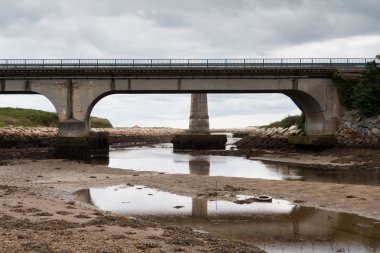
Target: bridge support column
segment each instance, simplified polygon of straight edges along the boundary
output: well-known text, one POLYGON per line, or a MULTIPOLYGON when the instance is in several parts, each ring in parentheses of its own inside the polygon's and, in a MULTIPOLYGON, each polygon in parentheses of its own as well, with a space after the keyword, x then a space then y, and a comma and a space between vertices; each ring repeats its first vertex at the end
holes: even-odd
POLYGON ((209 134, 210 129, 209 128, 209 118, 208 111, 207 94, 205 93, 199 93, 195 94, 191 94, 191 105, 189 125, 189 130, 191 133, 198 134, 209 134))
POLYGON ((225 144, 227 140, 226 135, 210 135, 209 120, 208 112, 207 95, 206 93, 201 93, 197 94, 191 94, 191 105, 189 123, 189 134, 185 135, 176 135, 172 141, 174 149, 182 150, 191 149, 225 149, 225 144))
POLYGON ((108 163, 109 147, 109 136, 108 132, 92 132, 86 136, 58 136, 56 146, 56 158, 63 159, 70 159, 77 160, 92 161, 93 157, 102 164, 108 163))

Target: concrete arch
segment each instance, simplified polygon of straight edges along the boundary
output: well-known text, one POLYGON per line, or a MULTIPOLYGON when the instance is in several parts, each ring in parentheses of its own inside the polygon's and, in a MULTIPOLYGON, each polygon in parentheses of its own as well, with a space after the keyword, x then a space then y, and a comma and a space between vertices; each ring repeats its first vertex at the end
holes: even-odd
POLYGON ((90 125, 89 123, 91 114, 95 106, 99 101, 108 96, 118 94, 126 94, 125 92, 109 91, 101 94, 94 98, 91 103, 90 103, 86 112, 84 120, 85 120, 86 124, 87 124, 89 129, 90 129, 90 125))
POLYGON ((317 100, 312 96, 302 91, 296 90, 286 91, 281 93, 290 98, 305 115, 305 131, 308 135, 312 135, 320 133, 325 131, 324 126, 325 119, 323 111, 321 106, 317 100))
MULTIPOLYGON (((31 92, 21 92, 23 93, 18 92, 14 92, 0 93, 0 96, 5 95, 15 95, 32 96, 38 96, 42 97, 47 100, 50 105, 54 108, 54 112, 58 115, 59 113, 56 103, 54 103, 54 100, 45 94, 37 92, 29 91, 31 92)), ((18 107, 20 106, 16 104, 12 104, 11 106, 15 106, 18 107)), ((41 110, 39 109, 38 109, 36 110, 41 110)), ((15 100, 14 102, 16 102, 15 100)))
MULTIPOLYGON (((303 91, 297 90, 279 90, 277 91, 264 92, 260 91, 254 91, 248 92, 254 94, 260 94, 277 93, 282 94, 290 98, 295 104, 305 115, 305 130, 308 135, 318 134, 325 131, 324 125, 325 119, 324 112, 321 104, 311 95, 303 91)), ((89 128, 89 119, 92 112, 95 106, 99 101, 108 96, 118 94, 132 94, 131 92, 123 91, 108 91, 98 95, 89 105, 84 119, 85 123, 89 128)), ((222 93, 220 92, 214 92, 212 91, 208 93, 222 93)), ((225 93, 231 93, 227 92, 222 92, 225 93)))
POLYGON ((343 109, 338 100, 335 85, 330 78, 299 77, 287 78, 266 78, 262 77, 256 78, 201 78, 197 77, 185 78, 130 78, 125 77, 116 79, 111 78, 93 79, 53 79, 11 80, 2 81, 0 93, 37 93, 45 96, 52 102, 58 114, 59 120, 59 135, 70 137, 87 137, 90 129, 89 122, 89 117, 96 103, 106 96, 113 94, 131 94, 144 93, 151 94, 158 93, 162 94, 175 93, 273 93, 281 93, 290 97, 305 114, 306 118, 306 135, 333 135, 337 129, 343 109))

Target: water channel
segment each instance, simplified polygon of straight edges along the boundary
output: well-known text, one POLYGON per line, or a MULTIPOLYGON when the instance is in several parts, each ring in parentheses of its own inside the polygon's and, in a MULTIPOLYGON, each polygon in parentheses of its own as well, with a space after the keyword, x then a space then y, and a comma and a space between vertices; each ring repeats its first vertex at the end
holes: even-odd
POLYGON ((183 153, 174 153, 172 149, 172 144, 168 143, 164 143, 150 146, 135 147, 124 149, 111 150, 109 156, 109 167, 131 169, 138 171, 154 171, 166 173, 195 174, 214 176, 224 176, 233 177, 256 178, 278 180, 297 180, 317 182, 325 182, 370 185, 380 185, 380 170, 365 171, 357 170, 329 170, 314 168, 310 168, 291 166, 285 164, 263 163, 265 162, 250 160, 242 157, 207 155, 194 155, 183 153))
MULTIPOLYGON (((99 209, 134 216, 153 216, 157 220, 166 224, 192 227, 194 230, 214 234, 223 238, 236 239, 254 243, 261 248, 268 252, 380 252, 380 222, 351 214, 324 211, 324 210, 297 206, 285 200, 279 200, 275 199, 270 203, 253 202, 248 204, 240 204, 236 202, 181 196, 138 185, 120 185, 103 188, 96 188, 84 189, 77 192, 77 199, 94 205, 99 209)), ((254 178, 281 180, 295 180, 373 185, 380 185, 380 176, 378 171, 341 170, 328 170, 296 167, 283 164, 264 163, 239 157, 207 155, 193 155, 186 153, 173 153, 171 144, 162 143, 156 145, 113 150, 110 152, 109 167, 132 169, 138 171, 153 171, 167 173, 196 174, 207 176, 220 176, 254 178)), ((236 200, 253 197, 237 195, 236 200)))

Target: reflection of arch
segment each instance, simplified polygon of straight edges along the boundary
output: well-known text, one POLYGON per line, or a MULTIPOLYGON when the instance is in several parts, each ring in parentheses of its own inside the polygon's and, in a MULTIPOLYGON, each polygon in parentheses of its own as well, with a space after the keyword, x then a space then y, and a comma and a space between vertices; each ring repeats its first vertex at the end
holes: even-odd
POLYGON ((75 192, 76 199, 82 202, 90 204, 94 204, 93 203, 91 196, 90 189, 86 188, 88 189, 82 189, 75 192))

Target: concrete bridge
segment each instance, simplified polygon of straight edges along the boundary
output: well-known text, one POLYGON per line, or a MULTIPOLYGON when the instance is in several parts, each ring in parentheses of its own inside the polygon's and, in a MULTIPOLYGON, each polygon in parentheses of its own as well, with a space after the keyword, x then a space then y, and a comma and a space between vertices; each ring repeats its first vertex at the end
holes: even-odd
POLYGON ((343 109, 338 100, 336 88, 331 78, 335 71, 358 73, 366 67, 368 62, 376 59, 311 59, 300 59, 184 59, 149 59, 107 60, 101 59, 79 60, 58 59, 0 60, 0 94, 40 94, 49 99, 57 111, 59 120, 59 137, 85 137, 89 135, 89 118, 92 110, 98 101, 106 96, 114 94, 149 93, 193 93, 282 93, 291 98, 294 102, 305 114, 307 135, 332 135, 337 130, 343 109))

